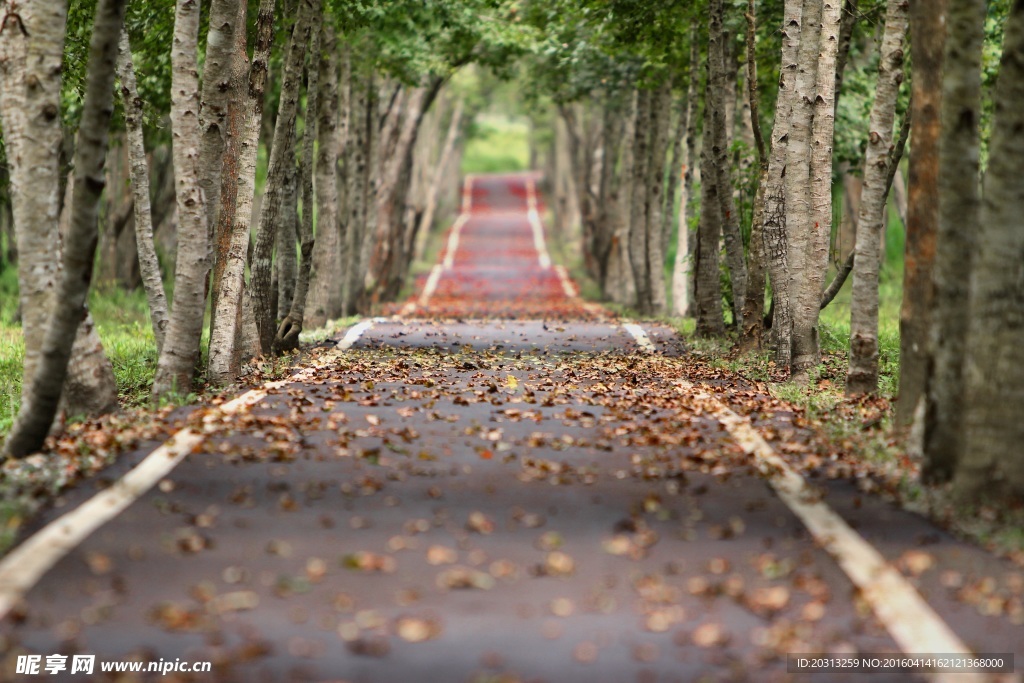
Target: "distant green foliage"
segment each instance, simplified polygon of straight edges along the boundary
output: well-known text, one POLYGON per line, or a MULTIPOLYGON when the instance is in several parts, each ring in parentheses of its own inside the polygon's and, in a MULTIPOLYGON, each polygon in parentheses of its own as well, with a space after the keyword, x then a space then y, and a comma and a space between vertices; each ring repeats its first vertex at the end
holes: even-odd
POLYGON ((512 172, 527 170, 529 165, 529 130, 527 122, 520 118, 514 119, 498 116, 479 116, 473 126, 467 139, 462 164, 463 174, 480 173, 512 172))

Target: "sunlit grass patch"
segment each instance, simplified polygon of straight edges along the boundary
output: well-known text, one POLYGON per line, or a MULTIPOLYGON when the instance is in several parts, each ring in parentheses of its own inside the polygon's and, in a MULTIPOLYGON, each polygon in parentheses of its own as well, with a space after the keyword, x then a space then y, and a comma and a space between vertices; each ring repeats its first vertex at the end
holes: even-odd
POLYGON ((480 114, 476 119, 465 146, 462 161, 462 169, 463 174, 515 172, 529 170, 529 127, 525 119, 510 118, 505 116, 480 114))

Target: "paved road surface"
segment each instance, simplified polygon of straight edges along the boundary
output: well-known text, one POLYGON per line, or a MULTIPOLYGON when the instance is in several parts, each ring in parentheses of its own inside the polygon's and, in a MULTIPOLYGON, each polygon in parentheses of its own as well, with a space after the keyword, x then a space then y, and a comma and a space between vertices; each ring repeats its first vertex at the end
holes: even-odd
MULTIPOLYGON (((655 325, 629 328, 576 298, 574 284, 548 260, 531 176, 471 178, 461 216, 436 267, 398 317, 375 322, 344 338, 345 350, 320 352, 316 369, 233 415, 208 414, 209 437, 153 488, 57 561, 0 624, 1 680, 122 680, 423 682, 785 680, 909 680, 909 674, 787 673, 787 653, 900 653, 893 624, 877 619, 870 602, 773 489, 701 394, 707 390, 738 411, 761 400, 766 408, 755 423, 762 431, 804 433, 750 385, 699 385, 672 330, 655 325), (18 676, 17 656, 88 653, 100 660, 213 661, 211 673, 156 675, 18 676)), ((1024 654, 1024 579, 1020 571, 841 481, 817 482, 828 490, 826 501, 927 599, 938 619, 975 651, 1024 654)), ((96 492, 86 485, 32 525, 40 529, 96 492)))

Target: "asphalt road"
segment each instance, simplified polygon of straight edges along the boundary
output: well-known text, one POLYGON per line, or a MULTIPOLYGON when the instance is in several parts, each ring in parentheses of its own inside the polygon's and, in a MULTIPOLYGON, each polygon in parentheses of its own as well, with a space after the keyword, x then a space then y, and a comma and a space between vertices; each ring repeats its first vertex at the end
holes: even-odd
MULTIPOLYGON (((0 624, 1 680, 103 680, 449 682, 757 681, 915 680, 911 673, 794 673, 787 671, 787 654, 902 653, 890 631, 843 569, 767 482, 729 430, 695 398, 664 389, 675 376, 689 376, 685 347, 670 328, 642 325, 654 354, 623 323, 580 301, 564 273, 544 262, 531 177, 472 178, 454 249, 442 253, 432 291, 424 298, 427 277, 401 316, 375 322, 346 350, 320 350, 304 379, 273 390, 252 408, 223 416, 201 409, 211 427, 198 447, 154 487, 57 561, 0 624), (95 654, 98 668, 91 676, 17 674, 19 655, 95 654), (100 674, 98 663, 130 659, 213 663, 210 673, 100 674)), ((946 625, 974 652, 1024 654, 1024 572, 841 480, 824 482, 825 502, 907 578, 946 625)), ((38 530, 96 493, 86 484, 32 524, 38 530)), ((738 412, 758 396, 750 386, 717 386, 716 394, 738 412)), ((754 426, 803 435, 784 410, 765 411, 754 426)))

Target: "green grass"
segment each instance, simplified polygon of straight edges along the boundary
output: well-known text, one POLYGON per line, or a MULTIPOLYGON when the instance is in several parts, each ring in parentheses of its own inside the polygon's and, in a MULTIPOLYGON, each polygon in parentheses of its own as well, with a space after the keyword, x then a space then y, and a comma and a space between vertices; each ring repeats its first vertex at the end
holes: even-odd
MULTIPOLYGON (((140 406, 148 403, 157 361, 157 354, 144 293, 141 289, 130 292, 111 286, 94 289, 90 294, 90 308, 100 336, 115 373, 121 404, 126 407, 140 406)), ((24 355, 24 344, 20 325, 15 322, 18 298, 15 268, 6 268, 0 276, 0 436, 8 431, 17 413, 22 381, 22 363, 24 355)))
POLYGON ((481 114, 476 119, 464 150, 461 169, 462 174, 515 172, 529 170, 529 126, 525 120, 496 115, 487 115, 481 114))

